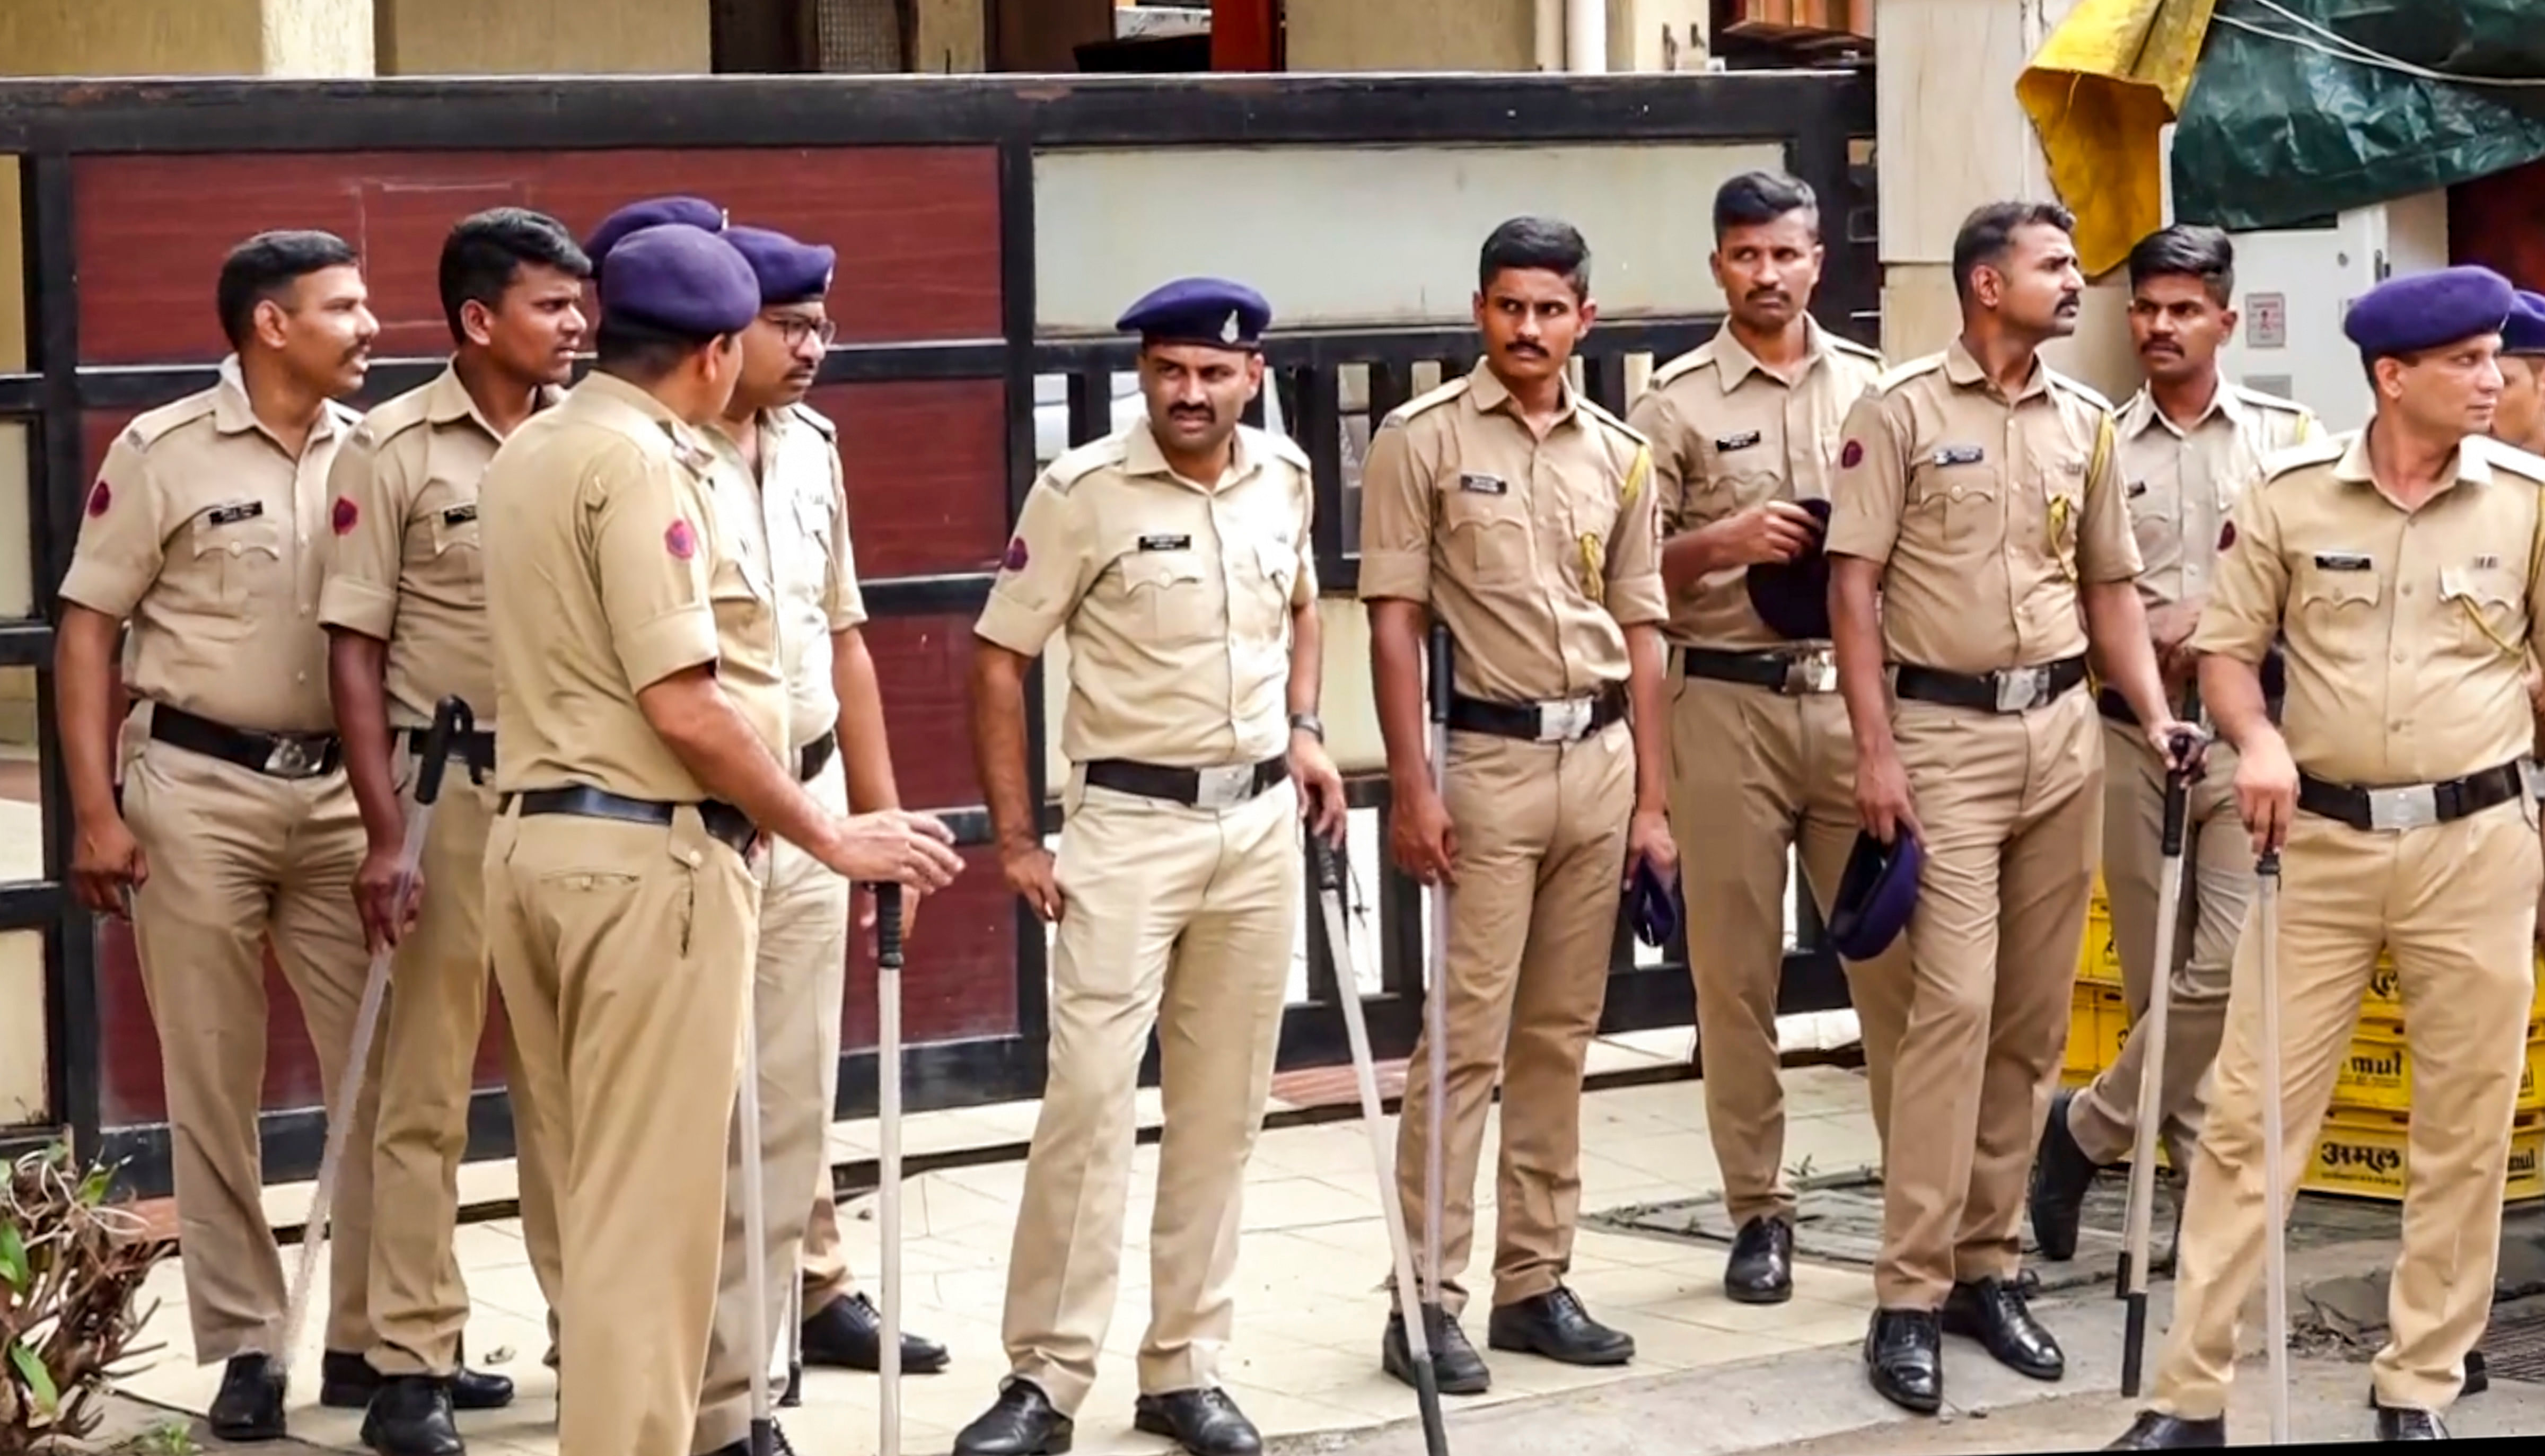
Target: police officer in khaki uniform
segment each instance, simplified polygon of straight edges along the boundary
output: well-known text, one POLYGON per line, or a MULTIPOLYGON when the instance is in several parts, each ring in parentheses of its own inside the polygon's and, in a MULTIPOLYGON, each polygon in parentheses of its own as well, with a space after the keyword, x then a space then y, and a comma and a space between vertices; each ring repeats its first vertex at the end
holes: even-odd
MULTIPOLYGON (((742 333, 741 368, 731 400, 705 438, 715 456, 712 485, 735 550, 776 590, 778 649, 787 696, 787 754, 798 780, 828 814, 898 805, 874 667, 858 629, 865 617, 851 546, 845 489, 832 422, 803 404, 833 332, 824 305, 837 255, 770 230, 733 226, 722 234, 757 275, 761 309, 742 333)), ((694 1449, 748 1456, 752 1363, 771 1361, 788 1281, 796 1276, 809 1188, 829 1182, 828 1132, 835 1097, 851 909, 850 885, 802 849, 782 843, 772 847, 762 900, 751 1016, 758 1047, 760 1128, 767 1289, 749 1286, 739 1126, 729 1147, 727 1209, 717 1307, 694 1449)))
POLYGON ((2266 1157, 2296 1173, 2306 1168, 2381 949, 2395 957, 2414 1071, 2402 1242, 2389 1296, 2389 1337, 2370 1367, 2379 1440, 2437 1439, 2490 1312, 2534 971, 2531 919, 2541 884, 2536 803, 2527 784, 2535 741, 2521 659, 2545 641, 2545 461, 2486 439, 2501 390, 2500 332, 2515 301, 2508 282, 2483 268, 2459 268, 2390 280, 2353 303, 2343 325, 2375 381, 2371 424, 2281 455, 2232 512, 2212 598, 2192 638, 2204 700, 2241 758, 2234 790, 2253 849, 2282 856, 2276 962, 2278 1086, 2262 1080, 2259 935, 2239 940, 2225 1035, 2189 1178, 2171 1329, 2156 1369, 2152 1404, 2114 1449, 2223 1446, 2240 1313, 2264 1260, 2266 1157), (2287 697, 2282 726, 2266 714, 2258 667, 2275 640, 2285 641, 2287 697), (2280 1098, 2282 1146, 2261 1146, 2264 1097, 2280 1098))
MULTIPOLYGON (((1736 1235, 1723 1281, 1729 1298, 1766 1304, 1790 1298, 1795 1195, 1782 1176, 1784 1123, 1775 1006, 1783 961, 1787 866, 1799 844, 1804 874, 1826 919, 1856 836, 1851 745, 1827 635, 1826 598, 1813 602, 1797 641, 1754 606, 1750 568, 1794 562, 1815 545, 1821 524, 1799 501, 1825 501, 1845 413, 1883 370, 1878 354, 1824 330, 1807 312, 1824 258, 1816 197, 1804 183, 1776 173, 1748 173, 1728 181, 1715 196, 1713 270, 1731 315, 1713 340, 1662 366, 1627 420, 1651 440, 1666 540, 1661 569, 1671 595, 1672 812, 1685 897, 1708 1127, 1736 1235)), ((1878 1133, 1887 1131, 1889 1070, 1907 988, 1904 940, 1871 964, 1849 969, 1878 1133)))
POLYGON ((975 748, 1009 884, 1057 931, 1051 977, 1048 1082, 1026 1169, 1009 1273, 1003 1335, 1013 1369, 994 1405, 955 1437, 956 1456, 1033 1456, 1070 1450, 1114 1305, 1140 1061, 1156 1026, 1165 1111, 1152 1254, 1151 1320, 1138 1356, 1137 1430, 1169 1436, 1195 1456, 1248 1456, 1263 1449, 1259 1432, 1218 1385, 1219 1354, 1232 1335, 1241 1188, 1270 1088, 1300 916, 1300 817, 1330 842, 1343 833, 1342 784, 1322 746, 1320 649, 1309 460, 1294 444, 1238 423, 1264 379, 1259 342, 1271 309, 1256 291, 1222 280, 1170 283, 1133 304, 1117 326, 1138 335, 1146 417, 1058 458, 1032 487, 979 623, 972 687, 975 748), (1046 852, 1027 792, 1023 688, 1026 668, 1057 631, 1071 648, 1062 746, 1072 764, 1059 852, 1046 852))
POLYGON ((1942 1396, 1941 1333, 1970 1335, 2011 1369, 2043 1380, 2065 1373, 2060 1346, 2034 1320, 2015 1281, 2030 1154, 2058 1072, 2101 826, 2103 750, 2086 678, 2090 649, 2161 745, 2181 729, 2167 706, 2134 579, 2139 573, 2106 402, 2039 361, 2039 345, 2073 332, 2083 288, 2065 208, 2009 202, 1978 208, 1959 230, 1953 265, 1964 324, 1950 349, 1888 372, 1847 416, 1828 541, 1839 667, 1856 748, 1857 800, 1865 829, 1885 845, 1908 833, 1924 850, 1919 900, 1908 929, 1911 985, 1906 1028, 1894 1060, 1883 1237, 1865 1359, 1874 1389, 1906 1410, 1932 1414, 1942 1396))
MULTIPOLYGON (((463 1448, 451 1412, 509 1404, 512 1382, 460 1369, 459 1348, 470 1305, 453 1247, 456 1193, 489 978, 482 933, 484 842, 492 817, 494 688, 485 624, 477 489, 486 465, 509 431, 558 397, 586 328, 580 304, 588 260, 554 219, 513 207, 467 217, 445 239, 440 270, 444 309, 457 352, 435 380, 377 406, 338 455, 331 475, 333 534, 318 616, 330 633, 330 688, 351 781, 370 843, 356 881, 360 907, 372 946, 396 945, 382 1041, 369 1302, 377 1336, 365 1367, 384 1378, 369 1404, 363 1438, 384 1456, 453 1456, 463 1448), (475 730, 452 744, 453 761, 418 864, 422 893, 401 904, 395 892, 407 824, 399 796, 439 702, 449 695, 469 703, 475 730)), ((525 1231, 544 1287, 552 1288, 557 1261, 548 1176, 524 1173, 525 1231)), ((540 1168, 534 1118, 524 1105, 516 1116, 519 1161, 540 1168)), ((528 1095, 507 1038, 509 1080, 517 1095, 528 1095)))
MULTIPOLYGON (((1486 1390, 1490 1373, 1458 1327, 1485 1123, 1499 1072, 1503 1089, 1490 1346, 1577 1364, 1613 1365, 1632 1359, 1632 1336, 1598 1324, 1564 1282, 1578 1211, 1581 1078, 1603 1004, 1621 890, 1639 859, 1668 884, 1677 866, 1665 808, 1668 763, 1659 516, 1648 442, 1570 386, 1563 369, 1594 318, 1587 244, 1572 226, 1548 218, 1507 221, 1482 246, 1474 310, 1487 355, 1471 372, 1390 413, 1375 436, 1364 471, 1360 597, 1370 604, 1374 691, 1391 773, 1393 855, 1405 871, 1451 894, 1445 980, 1447 1088, 1430 1086, 1427 1041, 1411 1053, 1396 1162, 1411 1239, 1423 1240, 1428 1098, 1446 1097, 1439 1240, 1444 1327, 1430 1338, 1439 1389, 1457 1394, 1486 1390), (1445 795, 1433 787, 1424 696, 1427 614, 1446 622, 1456 645, 1445 795)), ((1400 1295, 1381 1343, 1384 1369, 1412 1382, 1400 1295)))
POLYGON ((725 407, 738 367, 736 336, 758 314, 759 287, 748 262, 714 234, 674 223, 635 231, 604 254, 597 371, 507 438, 483 477, 481 510, 496 690, 498 814, 486 849, 487 937, 534 1105, 566 1109, 541 1128, 562 1174, 561 1450, 690 1456, 715 1303, 727 1150, 757 932, 760 875, 750 858, 761 831, 793 841, 842 874, 942 887, 959 867, 942 823, 897 813, 844 822, 817 806, 782 763, 786 709, 768 575, 732 545, 715 507, 699 428, 725 407))
POLYGON ((2495 438, 2533 454, 2545 455, 2545 295, 2520 289, 2513 311, 2502 330, 2503 343, 2499 364, 2504 382, 2492 433, 2495 438))
MULTIPOLYGON (((268 1020, 263 959, 267 938, 302 1009, 330 1107, 349 1050, 368 958, 352 889, 365 836, 329 717, 326 640, 315 619, 329 505, 328 472, 358 414, 336 401, 362 385, 376 328, 354 250, 326 232, 267 232, 239 244, 223 263, 215 292, 219 318, 232 349, 213 387, 141 415, 116 440, 91 490, 62 600, 57 658, 61 743, 78 825, 71 878, 83 905, 131 917, 138 959, 163 1056, 190 1325, 199 1362, 227 1361, 208 1420, 224 1441, 271 1440, 284 1434, 286 1278, 263 1207, 258 1120, 268 1020), (135 732, 121 756, 110 707, 119 673, 118 634, 127 625, 135 732)), ((326 1347, 333 1370, 373 1343, 365 1298, 372 1202, 369 1159, 347 1160, 333 1197, 326 1347)), ((376 1098, 369 1088, 357 1100, 350 1146, 369 1147, 376 1098)))
MULTIPOLYGON (((2218 371, 2217 351, 2235 329, 2233 246, 2225 232, 2182 224, 2149 235, 2130 254, 2131 330, 2146 380, 2117 415, 2117 448, 2129 516, 2144 567, 2137 586, 2174 711, 2187 718, 2193 666, 2185 644, 2206 601, 2225 516, 2270 455, 2322 436, 2312 412, 2294 402, 2230 383, 2218 371)), ((2075 1254, 2083 1202, 2097 1170, 2123 1162, 2133 1146, 2151 1024, 2144 1020, 2165 928, 2158 925, 2166 767, 2122 694, 2106 687, 2098 693, 2106 757, 2101 869, 2133 1026, 2115 1061, 2086 1088, 2054 1096, 2035 1159, 2030 1206, 2032 1228, 2044 1257, 2064 1261, 2075 1254)), ((2202 1089, 2223 1029, 2229 963, 2254 892, 2254 855, 2233 805, 2234 753, 2224 749, 2205 755, 2202 776, 2188 795, 2180 942, 2166 949, 2172 974, 2160 1094, 2161 1127, 2173 1168, 2185 1169, 2198 1133, 2202 1089)))

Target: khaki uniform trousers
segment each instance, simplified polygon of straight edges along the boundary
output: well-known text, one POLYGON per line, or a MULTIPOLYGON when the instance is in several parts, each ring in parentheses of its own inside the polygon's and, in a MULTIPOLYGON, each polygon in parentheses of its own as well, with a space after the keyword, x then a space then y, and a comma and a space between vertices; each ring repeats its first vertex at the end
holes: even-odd
POLYGON ((1905 699, 1895 706, 1894 734, 1926 839, 1919 900, 1907 930, 1913 981, 1906 1029, 1894 1061, 1891 1141, 1886 1153, 1884 1237, 1875 1271, 1877 1302, 1885 1309, 1938 1309, 1953 1283, 2015 1275, 2030 1166, 2065 1050, 2072 992, 2102 828, 2102 742, 2092 693, 2074 688, 2049 704, 2018 715, 1980 712, 1905 699))
MULTIPOLYGON (((1825 922, 1860 828, 1853 797, 1853 746, 1844 700, 1836 692, 1788 695, 1761 687, 1684 676, 1673 652, 1671 814, 1678 843, 1708 1130, 1724 1181, 1727 1212, 1736 1227, 1761 1216, 1793 1220, 1796 1199, 1782 1173, 1785 1124, 1776 1009, 1785 949, 1784 919, 1789 860, 1797 849, 1805 878, 1825 922)), ((1845 963, 1864 1044, 1872 1114, 1879 1141, 1887 1144, 1891 1063, 1906 1015, 1907 945, 1899 941, 1864 966, 1845 963)))
POLYGON ((1062 1413, 1074 1415, 1090 1391, 1115 1303, 1129 1170, 1135 1143, 1137 1074, 1152 1027, 1158 1032, 1164 1121, 1151 1239, 1151 1319, 1138 1354, 1139 1390, 1156 1395, 1215 1386, 1220 1353, 1232 1334, 1244 1175, 1269 1094, 1301 917, 1297 789, 1287 781, 1238 807, 1215 812, 1075 784, 1072 792, 1055 871, 1064 900, 1051 968, 1047 1083, 1025 1176, 1006 1291, 1003 1337, 1014 1375, 1036 1384, 1062 1413))
MULTIPOLYGON (((2188 1169, 2191 1145, 2198 1139, 2206 1085, 2224 1028, 2232 956, 2257 885, 2251 836, 2240 819, 2232 785, 2238 758, 2224 741, 2210 744, 2203 775, 2187 794, 2181 923, 2173 948, 2158 1132, 2176 1169, 2188 1169)), ((2069 1131, 2090 1160, 2105 1166, 2124 1160, 2134 1148, 2141 1078, 2149 1055, 2149 1009, 2158 953, 2165 765, 2146 735, 2134 726, 2105 720, 2103 874, 2132 1029, 2114 1061, 2069 1102, 2069 1131)))
MULTIPOLYGON (((1621 900, 1626 835, 1633 808, 1634 752, 1628 725, 1620 721, 1578 743, 1538 744, 1456 730, 1448 736, 1445 806, 1458 839, 1445 974, 1446 1076, 1440 1254, 1443 1310, 1455 1319, 1468 1295, 1459 1277, 1470 1254, 1485 1123, 1500 1074, 1504 1095, 1496 1189, 1495 1305, 1508 1305, 1551 1292, 1569 1269, 1580 1199, 1580 1105, 1585 1058, 1602 1011, 1621 900)), ((1428 1020, 1410 1056, 1395 1159, 1411 1246, 1420 1249, 1426 1233, 1425 1179, 1431 1084, 1428 1020)))
POLYGON ((2533 801, 2522 799, 2446 824, 2376 834, 2299 812, 2283 849, 2277 976, 2281 1087, 2260 1083, 2259 927, 2251 919, 2237 949, 2227 1023, 2203 1132, 2190 1170, 2177 1260, 2174 1318, 2153 1382, 2154 1407, 2190 1419, 2223 1416, 2235 1358, 2239 1313, 2264 1267, 2266 1155, 2280 1157, 2291 1203, 2305 1174, 2381 948, 2395 959, 2414 1073, 2401 1248, 2389 1294, 2389 1339, 2372 1360, 2372 1389, 2384 1405, 2440 1411, 2461 1392, 2465 1356, 2486 1330, 2493 1298, 2512 1127, 2534 983, 2533 919, 2542 870, 2533 801), (2261 1146, 2262 1096, 2282 1097, 2282 1148, 2261 1146))
MULTIPOLYGON (((491 785, 474 783, 455 759, 447 768, 419 863, 424 887, 416 924, 396 947, 379 1056, 379 1111, 372 1155, 375 1212, 369 1271, 369 1304, 377 1334, 369 1361, 381 1374, 451 1376, 456 1372, 470 1302, 455 1253, 456 1175, 466 1150, 475 1057, 482 1036, 491 971, 484 944, 484 849, 497 799, 491 785)), ((543 1297, 553 1305, 561 1281, 552 1173, 542 1163, 534 1089, 523 1073, 516 1037, 508 1032, 505 1049, 525 1240, 543 1297)), ((398 763, 400 794, 409 792, 415 764, 403 749, 398 763)))
POLYGON ((830 1171, 827 1166, 820 1173, 802 1243, 803 1295, 800 1313, 807 1319, 854 1293, 857 1287, 840 1236, 830 1171))
POLYGON ((668 828, 574 816, 498 817, 486 846, 487 939, 551 1167, 557 1171, 563 1280, 550 1323, 560 1330, 560 1456, 689 1456, 714 1312, 722 1238, 726 1160, 758 929, 761 886, 749 862, 706 832, 696 809, 681 808, 668 828))
MULTIPOLYGON (((318 1063, 321 1100, 332 1109, 349 1053, 369 959, 351 886, 368 841, 345 773, 295 780, 273 777, 162 743, 146 742, 125 769, 123 804, 125 821, 147 857, 148 880, 131 898, 140 974, 161 1048, 187 1303, 196 1358, 205 1365, 252 1351, 286 1359, 279 1343, 288 1296, 285 1269, 264 1209, 259 1114, 267 1068, 268 1002, 262 952, 268 940, 297 1002, 318 1063)), ((331 1201, 325 1348, 360 1353, 373 1342, 366 1300, 373 1203, 370 1160, 345 1159, 331 1201)), ((351 1148, 369 1147, 377 1105, 377 1079, 367 1075, 346 1137, 351 1148)))
MULTIPOLYGON (((849 936, 850 883, 793 844, 780 840, 769 849, 769 880, 763 896, 751 1011, 758 1047, 766 1287, 755 1290, 748 1284, 748 1233, 741 1196, 743 1136, 737 1103, 726 1169, 726 1208, 717 1299, 694 1450, 707 1453, 748 1437, 753 1362, 767 1369, 782 1336, 788 1281, 794 1277, 809 1207, 803 1195, 817 1181, 828 1187, 828 1135, 836 1090, 849 936), (766 1343, 755 1348, 753 1300, 760 1300, 766 1343)), ((845 772, 836 754, 805 789, 830 814, 846 816, 845 772)))

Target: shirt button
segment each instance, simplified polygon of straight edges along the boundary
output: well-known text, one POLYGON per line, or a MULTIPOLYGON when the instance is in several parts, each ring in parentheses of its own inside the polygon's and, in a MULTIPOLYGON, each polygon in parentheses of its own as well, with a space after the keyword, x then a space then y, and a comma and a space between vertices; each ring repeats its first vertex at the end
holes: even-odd
POLYGON ((307 683, 307 674, 304 672, 295 674, 295 682, 303 684, 307 683))
POLYGON ((702 856, 699 851, 692 850, 686 854, 687 862, 694 867, 698 866, 702 863, 702 856))
POLYGON ((2409 584, 2404 584, 2399 589, 2399 595, 2407 597, 2413 595, 2413 587, 2409 584))
POLYGON ((2403 664, 2407 662, 2408 658, 2408 654, 2403 651, 2396 651, 2393 656, 2394 663, 2403 664))

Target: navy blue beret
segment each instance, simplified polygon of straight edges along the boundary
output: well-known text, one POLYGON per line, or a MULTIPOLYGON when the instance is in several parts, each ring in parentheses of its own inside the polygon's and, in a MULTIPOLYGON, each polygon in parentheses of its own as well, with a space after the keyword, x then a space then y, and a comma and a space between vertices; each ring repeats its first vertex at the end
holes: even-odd
POLYGON ((1881 954, 1908 925, 1917 902, 1924 849, 1903 826, 1897 831, 1895 844, 1887 847, 1869 833, 1861 831, 1844 870, 1827 927, 1832 948, 1844 959, 1860 962, 1881 954))
POLYGON ((640 200, 612 212, 593 232, 583 246, 598 279, 607 255, 619 241, 640 230, 668 224, 684 224, 712 233, 722 231, 726 224, 726 210, 702 199, 683 195, 640 200))
POLYGON ((2545 355, 2545 294, 2520 289, 2515 296, 2515 305, 2503 329, 2504 353, 2515 355, 2545 355))
POLYGON ((1666 884, 1647 862, 1637 857, 1628 894, 1628 910, 1633 932, 1644 944, 1657 948, 1667 948, 1679 924, 1678 887, 1666 884))
POLYGON ((719 236, 686 224, 667 224, 634 232, 617 243, 612 255, 617 263, 603 279, 600 291, 604 314, 617 314, 674 334, 702 339, 740 331, 754 320, 761 306, 758 280, 742 255, 719 236))
POLYGON ((757 276, 763 307, 820 299, 829 291, 836 265, 836 251, 830 247, 804 244, 784 234, 769 229, 747 226, 731 226, 721 235, 745 258, 757 276))
POLYGON ((2409 354, 2498 331, 2512 311, 2516 295, 2508 281, 2489 268, 2462 266, 2389 279, 2352 303, 2343 325, 2345 334, 2367 358, 2409 354))
POLYGON ((1250 350, 1257 346, 1271 318, 1271 306, 1259 292, 1242 284, 1218 279, 1196 278, 1173 281, 1144 296, 1121 315, 1116 329, 1140 334, 1145 342, 1196 344, 1250 350))
POLYGON ((1816 518, 1821 531, 1810 544, 1790 562, 1757 564, 1745 572, 1745 589, 1758 615, 1772 630, 1790 640, 1814 641, 1830 639, 1833 631, 1828 609, 1831 573, 1829 559, 1822 547, 1833 509, 1827 500, 1805 500, 1796 503, 1816 518))

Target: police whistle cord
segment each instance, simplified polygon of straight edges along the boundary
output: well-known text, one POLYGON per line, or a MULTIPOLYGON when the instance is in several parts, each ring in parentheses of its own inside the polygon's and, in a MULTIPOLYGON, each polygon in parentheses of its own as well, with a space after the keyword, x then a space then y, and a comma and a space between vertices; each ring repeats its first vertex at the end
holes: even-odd
POLYGON ((2176 965, 2182 896, 2190 766, 2200 743, 2196 733, 2185 731, 2175 734, 2170 745, 2174 757, 2164 780, 2160 896, 2156 926, 2157 963, 2151 977, 2146 1047, 2141 1058, 2124 1250, 2116 1276, 2117 1293, 2126 1303, 2121 1394, 2135 1398, 2139 1393, 2146 1336, 2147 1281, 2153 1215, 2156 1148, 2161 1115, 2171 980, 2176 965))
POLYGON ((877 910, 879 1220, 881 1308, 878 1345, 879 1456, 901 1456, 900 1405, 902 1277, 901 1183, 901 984, 904 921, 903 886, 884 881, 873 886, 877 910))
POLYGON ((2258 999, 2260 1010, 2260 1085, 2266 1217, 2265 1235, 2266 1341, 2269 1381, 2271 1445, 2289 1443, 2289 1377, 2286 1252, 2287 1173, 2284 1160, 2278 988, 2280 854, 2276 848, 2263 852, 2257 862, 2258 892, 2255 912, 2258 917, 2258 999))
MULTIPOLYGON (((328 1109, 326 1140, 314 1186, 276 1358, 287 1369, 301 1335, 314 1282, 319 1248, 326 1235, 332 1200, 386 993, 394 947, 386 944, 372 952, 334 1104, 328 1109)), ((393 913, 402 914, 412 888, 454 741, 475 732, 469 704, 455 695, 442 698, 416 759, 412 806, 408 812, 392 896, 393 913)))
MULTIPOLYGON (((1427 1341, 1434 1329, 1446 1330, 1441 1271, 1440 1227, 1443 1215, 1445 1187, 1443 1136, 1447 1070, 1445 1006, 1449 968, 1448 946, 1451 925, 1450 888, 1445 880, 1431 887, 1432 906, 1425 1010, 1430 1093, 1426 1102, 1424 1262, 1419 1311, 1406 1321, 1410 1352, 1414 1324, 1427 1321, 1427 1341)), ((1428 653, 1431 769, 1436 798, 1445 804, 1445 768, 1449 738, 1448 724, 1454 691, 1454 642, 1447 624, 1436 618, 1431 627, 1428 653)), ((1417 1361, 1418 1368, 1429 1369, 1429 1359, 1417 1361)))
MULTIPOLYGON (((1415 1287, 1414 1261, 1406 1229, 1358 988, 1357 963, 1353 953, 1346 907, 1343 853, 1312 832, 1309 839, 1335 982, 1353 1061, 1399 1290, 1415 1287)), ((1425 1310, 1418 1309, 1404 1324, 1428 1456, 1448 1456, 1446 1433, 1425 1310)), ((1437 1106, 1440 1094, 1436 1084, 1434 1101, 1437 1106)))

